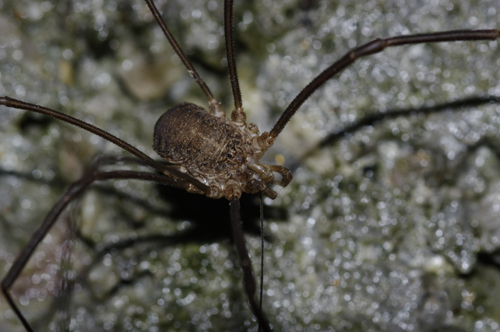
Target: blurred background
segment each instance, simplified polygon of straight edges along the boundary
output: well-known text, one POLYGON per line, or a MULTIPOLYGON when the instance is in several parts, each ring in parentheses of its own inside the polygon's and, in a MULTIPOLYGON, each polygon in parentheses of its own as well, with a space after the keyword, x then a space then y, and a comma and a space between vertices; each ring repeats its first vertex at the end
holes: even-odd
MULTIPOLYGON (((497 42, 450 43, 393 48, 359 61, 323 86, 295 115, 264 159, 290 167, 295 178, 287 188, 273 187, 279 193, 276 200, 265 199, 265 258, 263 310, 278 331, 500 331, 500 103, 500 54, 497 42)), ((11 292, 36 331, 237 331, 258 330, 242 291, 241 275, 230 236, 228 201, 216 201, 136 180, 98 183, 68 208, 33 257, 11 292)), ((151 139, 155 122, 166 109, 185 100, 207 107, 205 99, 167 42, 142 1, 0 1, 0 94, 58 110, 93 124, 129 142, 155 159, 151 139)), ((376 1, 235 1, 237 59, 244 105, 249 121, 257 123, 261 131, 270 130, 284 109, 306 84, 350 49, 378 37, 456 29, 500 28, 500 4, 495 1, 376 1)), ((113 144, 53 119, 0 106, 0 277, 4 276, 36 228, 70 183, 79 179, 98 155, 128 155, 113 144)), ((218 100, 230 111, 232 103, 225 58, 222 1, 157 1, 171 30, 218 100)), ((242 215, 247 241, 257 275, 260 264, 258 195, 242 197, 242 215)), ((0 330, 24 331, 4 299, 0 300, 0 330)), ((117 169, 142 169, 120 164, 117 169)))

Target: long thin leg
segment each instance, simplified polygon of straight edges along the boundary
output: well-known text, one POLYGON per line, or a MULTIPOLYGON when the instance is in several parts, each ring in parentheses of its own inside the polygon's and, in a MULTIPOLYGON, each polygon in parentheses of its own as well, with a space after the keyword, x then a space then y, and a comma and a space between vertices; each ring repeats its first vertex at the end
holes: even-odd
MULTIPOLYGON (((260 203, 260 217, 261 239, 261 264, 260 283, 260 287, 259 306, 259 311, 262 312, 263 293, 264 273, 264 215, 263 206, 262 193, 259 193, 260 203)), ((260 332, 260 325, 259 327, 259 332, 260 332)))
POLYGON ((182 189, 185 189, 188 184, 184 181, 176 179, 172 179, 162 175, 152 173, 132 171, 111 171, 109 172, 92 172, 77 182, 70 186, 66 192, 51 210, 39 228, 33 234, 28 244, 16 259, 1 284, 2 292, 7 300, 27 331, 32 332, 33 330, 22 314, 10 295, 9 290, 24 268, 36 248, 56 221, 58 217, 70 202, 76 198, 90 185, 94 182, 113 179, 134 179, 157 182, 182 189))
POLYGON ((225 32, 226 54, 228 65, 229 73, 235 108, 231 114, 231 120, 240 126, 246 125, 246 115, 243 108, 241 94, 238 77, 234 49, 234 40, 233 7, 233 0, 225 0, 224 9, 224 28, 225 32))
POLYGON ((233 17, 233 0, 225 0, 224 9, 224 29, 225 33, 226 53, 228 65, 230 80, 234 99, 235 109, 241 109, 242 107, 241 93, 238 79, 237 70, 234 52, 234 40, 233 17))
POLYGON ((230 209, 233 237, 243 274, 243 278, 244 288, 248 298, 252 312, 256 317, 260 327, 265 331, 271 331, 269 323, 266 317, 261 311, 255 299, 256 288, 256 284, 252 267, 252 263, 248 254, 244 237, 241 227, 241 222, 239 206, 239 198, 233 198, 230 203, 231 207, 230 209))
MULTIPOLYGON (((212 94, 210 90, 184 53, 174 37, 163 20, 157 8, 152 0, 145 0, 153 15, 158 24, 164 33, 167 39, 176 53, 179 57, 186 68, 191 77, 195 80, 202 90, 206 97, 211 109, 215 106, 219 106, 219 103, 215 99, 212 94)), ((222 109, 218 110, 222 112, 222 109)))
POLYGON ((161 163, 154 160, 126 142, 103 130, 85 122, 63 113, 51 109, 21 101, 7 97, 0 97, 0 104, 12 108, 25 110, 38 113, 52 117, 76 126, 101 137, 113 143, 134 155, 143 161, 147 165, 159 171, 176 177, 190 183, 206 194, 210 191, 209 187, 196 180, 188 175, 181 172, 174 168, 161 163))
POLYGON ((384 39, 376 39, 350 51, 339 60, 322 72, 307 85, 295 98, 289 105, 273 128, 270 133, 271 139, 275 139, 281 132, 285 126, 298 109, 320 86, 358 59, 365 56, 379 53, 388 47, 415 44, 453 41, 494 40, 500 37, 500 30, 462 30, 404 36, 400 36, 384 39))

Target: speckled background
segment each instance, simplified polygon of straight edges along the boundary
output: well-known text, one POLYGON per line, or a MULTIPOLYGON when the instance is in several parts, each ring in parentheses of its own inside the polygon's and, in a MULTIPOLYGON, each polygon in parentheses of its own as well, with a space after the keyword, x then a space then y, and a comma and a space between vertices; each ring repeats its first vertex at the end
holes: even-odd
MULTIPOLYGON (((266 156, 267 163, 282 160, 294 173, 294 181, 285 189, 275 188, 279 195, 275 202, 265 198, 267 243, 265 247, 264 310, 277 331, 500 331, 500 54, 497 41, 401 47, 361 60, 325 85, 297 113, 266 156), (355 126, 367 118, 366 126, 355 126), (379 121, 367 121, 381 114, 379 121)), ((98 184, 68 209, 23 273, 12 292, 37 331, 64 330, 69 326, 72 331, 242 331, 257 330, 241 290, 241 278, 234 249, 227 238, 229 206, 224 200, 211 201, 134 180, 98 184), (60 295, 60 280, 76 280, 72 295, 60 295), (77 224, 78 233, 67 228, 68 221, 77 224)), ((0 94, 60 110, 107 130, 156 158, 151 148, 154 123, 165 109, 183 100, 206 105, 199 90, 173 54, 145 5, 139 1, 0 1, 0 94)), ((496 1, 342 1, 263 1, 236 1, 238 63, 245 108, 262 131, 270 129, 283 109, 313 77, 351 48, 377 37, 452 29, 500 28, 500 3, 496 1)), ((59 122, 0 107, 0 276, 4 276, 10 265, 65 188, 83 174, 97 154, 127 155, 114 145, 59 122)), ((159 1, 169 26, 219 100, 230 110, 232 100, 225 68, 222 29, 222 1, 159 1)), ((259 206, 249 197, 242 213, 256 272, 259 268, 259 242, 254 225, 259 206)), ((0 300, 0 331, 23 331, 4 299, 0 300)))

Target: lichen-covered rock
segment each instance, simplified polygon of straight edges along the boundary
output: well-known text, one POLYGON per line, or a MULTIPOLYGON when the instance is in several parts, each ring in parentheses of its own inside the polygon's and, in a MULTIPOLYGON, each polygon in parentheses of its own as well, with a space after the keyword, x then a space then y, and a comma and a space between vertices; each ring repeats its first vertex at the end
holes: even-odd
MULTIPOLYGON (((500 215, 500 55, 497 41, 449 43, 392 48, 381 54, 360 60, 318 91, 302 107, 267 154, 268 161, 283 160, 295 176, 288 188, 279 189, 276 201, 265 199, 267 212, 263 309, 279 331, 499 331, 500 286, 499 279, 500 215)), ((229 205, 224 201, 200 201, 190 195, 135 181, 118 181, 96 185, 67 211, 38 250, 12 292, 37 331, 53 330, 70 325, 73 331, 257 330, 243 293, 236 254, 228 239, 229 205), (59 280, 76 280, 71 298, 60 295, 59 280), (67 221, 76 221, 79 232, 66 228, 67 221)), ((184 100, 206 106, 201 92, 173 53, 142 1, 4 1, 0 2, 0 94, 65 112, 113 133, 156 159, 152 146, 154 123, 165 110, 184 100)), ((235 2, 238 64, 245 110, 262 131, 270 129, 285 107, 306 84, 348 50, 378 37, 454 29, 500 28, 500 3, 483 0, 462 2, 440 1, 275 1, 235 2)), ((118 147, 58 121, 0 107, 0 278, 13 261, 68 184, 82 176, 96 154, 126 155, 118 147)), ((232 103, 224 56, 222 1, 158 1, 170 28, 215 95, 229 110, 232 103)), ((249 249, 258 272, 260 242, 252 225, 259 206, 252 205, 241 213, 247 224, 249 249)), ((4 300, 0 300, 0 330, 23 331, 20 324, 4 300)))

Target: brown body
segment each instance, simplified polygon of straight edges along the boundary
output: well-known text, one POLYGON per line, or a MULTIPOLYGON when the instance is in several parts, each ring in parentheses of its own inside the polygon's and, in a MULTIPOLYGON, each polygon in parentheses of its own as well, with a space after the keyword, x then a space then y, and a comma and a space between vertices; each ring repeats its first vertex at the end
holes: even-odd
POLYGON ((251 143, 252 137, 223 117, 217 117, 210 114, 200 106, 188 103, 182 103, 166 111, 159 119, 156 124, 154 134, 154 149, 161 157, 174 164, 179 164, 189 169, 193 174, 197 173, 206 176, 212 175, 228 178, 242 170, 242 163, 246 156, 252 154, 251 143))
MULTIPOLYGON (((289 171, 280 166, 262 164, 258 161, 264 152, 259 143, 258 129, 251 130, 244 124, 229 120, 223 116, 215 116, 199 106, 189 103, 181 103, 166 111, 157 121, 154 132, 154 149, 162 158, 175 165, 183 172, 187 173, 211 188, 212 192, 208 196, 213 198, 228 197, 228 191, 237 190, 252 193, 262 191, 265 183, 274 182, 273 171, 281 174, 287 183, 290 179, 289 171)), ((266 187, 264 192, 272 196, 274 192, 266 187)), ((194 187, 192 192, 198 192, 194 187)))

